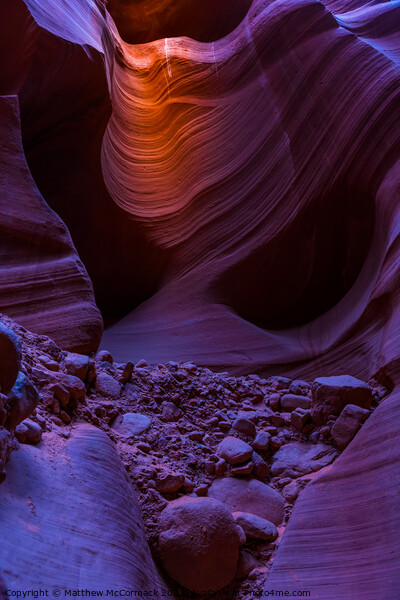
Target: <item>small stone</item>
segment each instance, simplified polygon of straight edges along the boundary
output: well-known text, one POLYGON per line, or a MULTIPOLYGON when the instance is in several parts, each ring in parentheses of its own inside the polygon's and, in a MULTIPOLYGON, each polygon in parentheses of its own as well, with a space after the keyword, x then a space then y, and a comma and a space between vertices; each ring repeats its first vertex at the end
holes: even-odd
POLYGON ((228 436, 220 443, 216 451, 217 455, 225 459, 229 464, 234 465, 240 464, 246 462, 251 456, 253 452, 253 448, 245 442, 237 438, 230 436, 228 436))
POLYGON ((67 407, 70 399, 70 395, 68 390, 63 386, 58 383, 55 383, 50 386, 49 390, 53 393, 55 398, 58 400, 62 407, 67 407))
POLYGON ((271 436, 269 433, 265 432, 259 432, 256 437, 252 444, 252 446, 254 449, 266 451, 269 447, 271 436))
POLYGON ((214 462, 210 460, 206 460, 205 463, 205 470, 207 474, 213 475, 215 472, 215 464, 214 462))
POLYGON ((96 361, 101 362, 107 362, 111 364, 114 362, 111 353, 106 350, 102 350, 102 351, 97 352, 96 357, 96 361))
POLYGON ((89 385, 93 384, 97 376, 96 365, 95 361, 93 359, 89 359, 89 364, 88 368, 87 381, 89 385))
POLYGON ((244 531, 240 526, 236 524, 236 529, 238 533, 239 539, 239 545, 241 546, 245 545, 247 540, 246 535, 244 531))
POLYGON ((310 442, 314 444, 318 443, 318 442, 320 438, 320 434, 318 431, 314 431, 314 432, 310 434, 309 439, 310 442))
POLYGON ((126 384, 131 378, 133 371, 134 367, 133 363, 128 361, 124 366, 121 375, 120 374, 120 379, 121 383, 126 384))
POLYGON ((151 424, 151 420, 145 415, 138 413, 125 413, 125 414, 118 416, 112 427, 118 434, 127 439, 131 437, 140 435, 149 429, 151 424))
POLYGON ((292 394, 284 394, 281 399, 281 406, 284 412, 290 412, 297 408, 309 409, 311 405, 311 400, 309 397, 300 395, 292 394))
POLYGON ((276 527, 273 523, 254 514, 239 511, 233 512, 233 516, 237 525, 240 525, 248 538, 259 539, 266 541, 273 541, 277 538, 278 534, 276 527))
POLYGON ((68 352, 65 358, 65 368, 68 374, 72 375, 79 378, 80 380, 85 381, 88 373, 89 367, 89 356, 68 352))
POLYGON ((58 399, 56 398, 54 398, 51 407, 51 409, 54 414, 59 414, 61 409, 60 408, 60 403, 58 399))
POLYGON ((274 376, 268 378, 268 383, 272 389, 279 390, 281 390, 288 389, 292 381, 291 379, 281 376, 274 376))
POLYGON ((323 426, 325 427, 321 427, 320 431, 320 435, 325 438, 330 436, 330 428, 327 426, 323 426))
POLYGON ((7 412, 6 427, 13 429, 20 423, 29 416, 36 407, 39 401, 39 394, 36 388, 28 378, 20 370, 16 381, 12 389, 7 396, 7 412))
POLYGON ((36 419, 37 421, 42 427, 45 426, 46 422, 46 420, 44 416, 39 413, 36 414, 36 419))
POLYGON ((253 475, 258 479, 262 481, 265 481, 269 474, 269 466, 257 452, 253 452, 252 458, 251 459, 254 465, 253 471, 253 475))
POLYGON ((22 422, 17 425, 15 429, 15 436, 20 443, 25 443, 27 439, 28 429, 27 425, 22 422))
POLYGON ((93 411, 96 416, 100 418, 103 418, 106 414, 106 407, 105 409, 104 405, 98 404, 94 406, 93 411))
POLYGON ((251 553, 247 550, 242 549, 239 554, 239 558, 236 575, 236 579, 241 580, 246 578, 251 571, 255 570, 258 565, 257 561, 251 553))
POLYGON ((311 414, 309 410, 301 408, 296 408, 291 414, 291 423, 293 427, 300 431, 302 431, 307 424, 312 422, 311 414))
POLYGON ((195 486, 194 492, 197 496, 202 497, 207 496, 208 491, 209 487, 207 484, 202 484, 196 487, 195 486))
POLYGON ((291 503, 295 502, 301 490, 301 488, 300 484, 296 481, 291 481, 290 483, 283 487, 282 492, 283 497, 290 503, 291 503))
POLYGON ((138 442, 136 445, 138 449, 146 453, 146 454, 150 453, 151 449, 151 446, 148 444, 144 442, 138 442))
POLYGON ((331 429, 331 434, 339 450, 343 450, 355 436, 358 431, 369 416, 369 411, 352 404, 348 404, 342 411, 339 417, 331 429))
POLYGON ((169 494, 177 492, 181 488, 183 484, 185 479, 183 475, 173 472, 163 471, 158 474, 156 482, 156 488, 158 492, 165 493, 169 493, 169 494))
POLYGON ((55 415, 51 415, 49 418, 54 424, 58 426, 62 426, 63 424, 62 420, 57 416, 55 415))
POLYGON ((227 470, 228 464, 224 459, 220 459, 215 465, 215 472, 216 476, 220 477, 224 475, 225 474, 227 470))
POLYGON ((95 390, 99 393, 105 396, 112 397, 116 398, 120 396, 121 390, 121 384, 117 381, 109 374, 104 372, 100 372, 97 376, 95 383, 95 390))
POLYGON ((231 471, 232 475, 236 476, 241 475, 248 475, 252 472, 254 467, 254 463, 250 460, 245 463, 237 466, 232 467, 231 471))
POLYGON ((204 432, 200 431, 193 431, 188 434, 188 437, 190 440, 202 442, 204 436, 204 432))
POLYGON ((280 395, 276 393, 275 394, 271 394, 268 399, 268 404, 270 408, 274 411, 278 410, 278 409, 280 402, 280 395))
POLYGON ((192 493, 194 489, 194 484, 192 480, 185 476, 183 485, 182 486, 182 490, 185 494, 192 493))
POLYGON ((173 403, 172 402, 164 401, 162 404, 162 413, 161 417, 163 421, 170 422, 174 422, 179 420, 183 414, 182 410, 173 403))
POLYGON ((71 422, 71 417, 64 411, 60 411, 60 417, 64 424, 70 424, 71 422))
POLYGON ((44 367, 51 371, 58 372, 60 367, 59 368, 59 363, 52 359, 44 355, 38 357, 38 360, 42 363, 44 367))
POLYGON ((135 369, 139 369, 148 367, 149 366, 146 360, 142 359, 135 364, 135 369))
POLYGON ((270 445, 273 450, 276 450, 280 448, 283 444, 283 443, 282 439, 276 436, 272 436, 270 441, 270 445))
POLYGON ((218 427, 223 431, 228 431, 231 427, 230 421, 222 420, 218 423, 218 427))
POLYGON ((309 383, 301 380, 293 380, 289 387, 289 392, 293 394, 297 394, 305 396, 307 396, 311 394, 312 387, 309 383))
POLYGON ((275 414, 270 417, 270 419, 271 423, 276 427, 282 427, 285 425, 285 421, 284 417, 279 414, 275 414))
MULTIPOLYGON (((69 394, 69 398, 71 398, 74 400, 80 401, 84 399, 86 394, 86 389, 84 383, 78 378, 74 376, 62 373, 58 373, 57 376, 57 383, 61 386, 66 389, 69 394)), ((62 404, 60 397, 59 399, 61 404, 62 404)))
POLYGON ((233 423, 231 428, 245 435, 253 437, 254 436, 256 432, 256 428, 253 422, 246 418, 237 418, 233 423))

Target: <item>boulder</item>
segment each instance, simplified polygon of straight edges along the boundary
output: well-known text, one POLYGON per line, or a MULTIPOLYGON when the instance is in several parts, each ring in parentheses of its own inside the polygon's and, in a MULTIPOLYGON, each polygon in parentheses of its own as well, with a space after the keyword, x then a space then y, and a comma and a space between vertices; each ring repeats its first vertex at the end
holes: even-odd
POLYGON ((72 375, 61 373, 57 373, 54 379, 56 385, 60 385, 69 393, 69 397, 74 400, 78 401, 84 399, 86 394, 86 389, 84 384, 79 378, 72 375))
POLYGON ((306 409, 302 408, 296 408, 291 414, 291 425, 297 429, 297 430, 302 431, 304 427, 308 424, 312 422, 312 417, 310 411, 306 409))
POLYGON ((369 411, 358 406, 350 404, 345 406, 331 430, 331 434, 339 450, 343 450, 355 436, 358 431, 369 415, 369 411))
POLYGON ((29 419, 26 419, 19 424, 18 424, 15 430, 15 435, 20 443, 27 443, 36 444, 40 442, 42 437, 42 430, 41 426, 37 423, 29 419))
POLYGON ((210 498, 196 498, 187 496, 171 502, 161 514, 160 522, 159 547, 161 561, 165 570, 172 579, 188 590, 199 593, 204 590, 216 591, 228 585, 233 579, 236 573, 239 554, 239 537, 235 523, 230 511, 222 503, 210 498))
POLYGON ((170 471, 162 471, 157 475, 156 488, 158 492, 165 493, 176 493, 183 485, 185 481, 185 477, 183 475, 170 471))
POLYGON ((278 537, 278 532, 276 526, 271 522, 256 515, 239 511, 237 511, 232 513, 236 523, 238 525, 242 528, 248 538, 264 540, 268 542, 273 541, 278 537))
POLYGON ((285 486, 282 490, 282 494, 286 501, 290 503, 291 503, 295 502, 301 490, 301 487, 299 482, 294 480, 285 486))
POLYGON ((272 376, 268 378, 268 383, 272 389, 277 390, 281 390, 288 389, 290 385, 292 382, 292 380, 286 377, 280 376, 272 376))
POLYGON ((12 389, 7 396, 7 406, 6 404, 8 415, 6 421, 6 426, 9 428, 14 428, 26 418, 30 415, 39 402, 39 394, 36 388, 26 376, 25 374, 20 371, 16 381, 12 389))
POLYGON ((182 410, 173 403, 174 402, 164 401, 162 404, 162 420, 168 422, 173 422, 178 420, 183 415, 182 410))
POLYGON ((252 444, 253 449, 261 450, 265 451, 268 450, 269 444, 270 444, 271 434, 270 434, 266 432, 259 432, 256 437, 252 444))
POLYGON ((113 357, 109 351, 105 350, 100 350, 102 351, 97 352, 96 357, 96 361, 101 362, 107 362, 111 364, 113 364, 113 357))
POLYGON ((254 464, 252 460, 248 460, 247 462, 236 466, 233 466, 231 470, 232 475, 239 476, 244 475, 248 475, 253 472, 254 464))
POLYGON ((95 383, 95 390, 103 396, 107 396, 112 398, 119 397, 121 392, 121 384, 117 381, 109 374, 105 372, 99 372, 97 376, 95 383))
POLYGON ((85 355, 69 352, 68 352, 65 358, 65 368, 68 374, 74 376, 78 378, 82 381, 85 381, 88 373, 89 367, 89 357, 85 355))
POLYGON ((271 476, 296 477, 317 471, 331 463, 336 457, 338 453, 336 449, 323 443, 313 444, 309 444, 297 442, 292 442, 285 445, 278 450, 272 458, 271 476))
POLYGON ((286 412, 290 412, 298 408, 309 409, 311 405, 311 399, 307 396, 292 394, 284 394, 281 399, 281 404, 282 410, 286 412))
POLYGON ((284 514, 284 500, 280 494, 269 486, 255 479, 224 478, 215 480, 210 487, 208 491, 208 496, 224 503, 233 512, 240 511, 257 515, 278 525, 282 522, 284 514))
POLYGON ((250 460, 254 463, 253 474, 257 479, 264 481, 267 477, 269 473, 269 466, 258 453, 254 451, 250 460))
POLYGON ((21 347, 17 336, 13 331, 0 322, 0 392, 7 395, 13 387, 16 381, 21 365, 21 347))
POLYGON ((348 404, 352 404, 365 409, 369 409, 372 401, 372 390, 369 385, 364 382, 349 375, 341 375, 343 376, 324 377, 318 378, 314 381, 312 391, 312 401, 311 408, 314 421, 318 426, 326 424, 331 415, 339 416, 344 407, 348 404))
POLYGON ((4 466, 9 459, 12 451, 14 447, 14 442, 13 437, 11 433, 5 429, 0 429, 0 484, 5 478, 4 466))
POLYGON ((293 394, 297 394, 305 396, 311 395, 312 387, 309 383, 301 380, 293 380, 289 387, 289 392, 293 394))
POLYGON ((254 436, 256 432, 256 428, 253 422, 246 418, 240 417, 233 422, 232 427, 234 430, 245 435, 252 437, 254 436))
POLYGON ((118 416, 114 422, 112 427, 120 436, 129 439, 129 438, 143 434, 144 432, 148 430, 151 424, 151 420, 145 415, 138 413, 125 413, 125 414, 118 416))
POLYGON ((234 465, 240 464, 245 462, 253 455, 253 448, 245 442, 232 436, 228 436, 222 440, 218 447, 217 446, 216 454, 227 461, 229 464, 234 465))
POLYGON ((241 549, 239 554, 239 558, 236 575, 236 579, 240 580, 246 578, 250 572, 254 569, 259 565, 258 561, 254 558, 253 554, 247 550, 241 549))

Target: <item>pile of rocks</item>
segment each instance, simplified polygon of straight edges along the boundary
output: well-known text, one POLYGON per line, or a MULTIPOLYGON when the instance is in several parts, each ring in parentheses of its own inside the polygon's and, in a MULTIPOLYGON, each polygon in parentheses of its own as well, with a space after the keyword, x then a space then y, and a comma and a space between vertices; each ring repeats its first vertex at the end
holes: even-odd
POLYGON ((21 443, 37 443, 49 430, 67 438, 75 421, 84 420, 104 430, 115 443, 124 465, 138 493, 150 544, 169 575, 179 584, 193 591, 218 589, 235 580, 231 585, 240 587, 242 597, 263 583, 297 496, 315 473, 329 465, 350 442, 378 404, 390 391, 375 379, 366 383, 347 375, 319 378, 312 383, 279 376, 264 378, 254 375, 235 377, 187 363, 170 363, 150 367, 143 359, 137 363, 116 364, 110 353, 103 350, 90 357, 63 351, 47 337, 34 335, 3 316, 3 323, 10 327, 18 363, 13 365, 14 373, 0 398, 4 425, 0 432, 0 462, 4 464, 16 439, 21 443), (224 531, 212 524, 224 522, 224 531), (198 565, 194 574, 187 564, 198 565))

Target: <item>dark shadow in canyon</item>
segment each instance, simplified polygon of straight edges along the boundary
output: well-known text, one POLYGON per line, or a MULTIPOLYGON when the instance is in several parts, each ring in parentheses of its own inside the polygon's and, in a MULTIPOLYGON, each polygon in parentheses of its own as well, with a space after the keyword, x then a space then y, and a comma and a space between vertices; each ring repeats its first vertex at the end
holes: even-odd
POLYGON ((362 268, 371 246, 375 225, 375 204, 372 196, 338 182, 327 194, 309 205, 278 235, 225 273, 219 280, 216 291, 221 300, 246 320, 262 328, 276 330, 300 326, 315 319, 337 304, 353 286, 362 268))
POLYGON ((107 7, 115 22, 122 38, 127 42, 133 44, 145 43, 164 38, 186 36, 201 42, 210 42, 215 41, 227 35, 237 27, 245 17, 252 3, 252 0, 115 0, 109 0, 107 7))
POLYGON ((148 241, 142 227, 117 206, 108 193, 103 180, 100 157, 103 136, 111 111, 104 66, 100 55, 91 49, 89 57, 82 48, 42 31, 32 67, 19 95, 21 111, 23 142, 28 165, 39 189, 48 204, 66 223, 78 252, 92 280, 97 304, 107 326, 127 314, 155 292, 168 258, 167 253, 157 248, 148 241))

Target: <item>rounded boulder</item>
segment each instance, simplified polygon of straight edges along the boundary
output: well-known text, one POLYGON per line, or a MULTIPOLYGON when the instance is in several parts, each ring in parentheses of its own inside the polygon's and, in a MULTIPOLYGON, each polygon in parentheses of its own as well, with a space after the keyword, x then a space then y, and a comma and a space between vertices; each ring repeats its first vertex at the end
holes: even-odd
POLYGON ((159 546, 160 556, 164 569, 172 579, 185 588, 193 592, 200 593, 204 591, 217 591, 229 584, 235 576, 239 553, 239 537, 236 525, 231 513, 227 507, 217 500, 205 497, 196 498, 187 496, 169 503, 168 507, 162 512, 160 520, 159 546))

